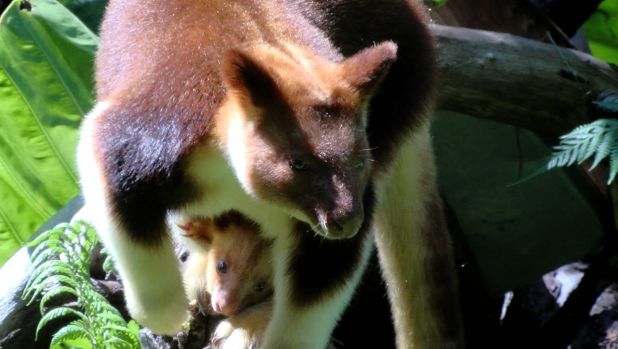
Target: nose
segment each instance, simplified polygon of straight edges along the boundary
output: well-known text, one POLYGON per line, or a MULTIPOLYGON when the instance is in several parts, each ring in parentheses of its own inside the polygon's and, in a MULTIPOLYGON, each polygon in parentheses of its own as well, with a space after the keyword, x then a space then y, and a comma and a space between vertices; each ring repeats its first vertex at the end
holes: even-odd
POLYGON ((231 296, 225 293, 220 293, 212 297, 212 306, 214 311, 225 316, 233 316, 238 312, 239 308, 239 303, 236 297, 231 296))
POLYGON ((344 214, 340 214, 329 212, 326 219, 327 233, 326 237, 330 239, 340 239, 351 238, 357 233, 360 228, 364 218, 363 210, 357 210, 359 211, 344 214))

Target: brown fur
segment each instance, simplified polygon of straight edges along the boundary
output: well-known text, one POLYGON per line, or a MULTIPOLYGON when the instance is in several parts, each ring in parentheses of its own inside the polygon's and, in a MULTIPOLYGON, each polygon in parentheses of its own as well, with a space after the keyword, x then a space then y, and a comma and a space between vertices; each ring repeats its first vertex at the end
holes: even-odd
POLYGON ((141 272, 150 265, 167 266, 164 280, 175 280, 165 222, 169 211, 193 210, 193 215, 212 216, 235 208, 259 223, 274 240, 276 294, 273 316, 265 337, 267 348, 321 348, 350 296, 369 255, 368 232, 374 232, 393 308, 399 348, 457 346, 461 339, 456 300, 452 295, 454 275, 449 240, 442 223, 428 128, 429 108, 433 101, 435 73, 434 50, 421 7, 408 0, 167 0, 111 0, 102 26, 100 50, 97 59, 97 96, 101 105, 89 118, 80 146, 87 204, 101 209, 96 223, 116 260, 126 286, 129 309, 139 320, 170 333, 185 313, 177 309, 183 295, 171 285, 157 288, 157 276, 141 272), (90 170, 100 183, 89 182, 90 170), (175 302, 160 303, 172 295, 175 302))
POLYGON ((364 112, 367 101, 395 57, 396 46, 389 42, 363 51, 337 65, 296 46, 295 57, 268 46, 254 48, 247 52, 232 51, 227 54, 223 72, 223 76, 231 92, 215 118, 215 134, 221 145, 228 143, 227 133, 231 117, 238 117, 239 111, 243 111, 243 123, 255 125, 246 131, 247 147, 251 151, 246 160, 251 166, 247 175, 249 185, 258 196, 292 206, 297 206, 313 225, 334 237, 338 236, 338 230, 353 231, 357 229, 345 229, 346 225, 359 226, 362 219, 362 190, 367 183, 372 161, 365 133, 366 119, 364 112), (307 167, 306 173, 296 173, 290 166, 290 161, 301 160, 307 167), (359 169, 354 168, 359 162, 365 164, 359 169))

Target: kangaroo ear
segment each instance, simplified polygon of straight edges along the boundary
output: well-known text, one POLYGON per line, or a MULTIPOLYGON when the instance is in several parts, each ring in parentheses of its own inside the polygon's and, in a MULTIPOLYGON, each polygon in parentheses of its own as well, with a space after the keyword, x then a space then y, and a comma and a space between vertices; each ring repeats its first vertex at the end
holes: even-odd
POLYGON ((275 81, 264 65, 256 58, 247 53, 240 50, 230 50, 224 55, 223 70, 223 78, 228 88, 240 95, 256 106, 263 106, 270 103, 281 95, 275 81))
POLYGON ((386 75, 392 63, 396 60, 397 52, 397 45, 390 41, 385 41, 375 46, 366 48, 360 51, 343 61, 343 78, 346 80, 364 96, 371 96, 386 75))

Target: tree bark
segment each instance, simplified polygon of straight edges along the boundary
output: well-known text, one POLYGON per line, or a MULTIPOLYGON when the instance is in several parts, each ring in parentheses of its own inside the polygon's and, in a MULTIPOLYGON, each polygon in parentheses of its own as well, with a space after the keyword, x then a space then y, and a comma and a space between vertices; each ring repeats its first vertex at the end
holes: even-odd
POLYGON ((591 102, 597 99, 601 93, 611 90, 618 90, 618 69, 585 53, 508 34, 437 25, 433 25, 432 29, 438 43, 441 81, 438 109, 458 112, 481 118, 502 122, 529 129, 545 139, 554 139, 578 125, 595 119, 594 109, 591 102))

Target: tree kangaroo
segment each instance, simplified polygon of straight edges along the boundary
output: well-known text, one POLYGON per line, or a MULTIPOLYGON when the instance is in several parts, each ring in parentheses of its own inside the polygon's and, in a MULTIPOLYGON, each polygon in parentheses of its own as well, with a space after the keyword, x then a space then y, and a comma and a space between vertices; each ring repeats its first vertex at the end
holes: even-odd
POLYGON ((452 253, 437 190, 429 127, 435 86, 434 45, 425 23, 422 7, 410 1, 398 0, 110 0, 104 19, 96 65, 97 104, 84 120, 78 152, 78 163, 86 205, 102 240, 114 258, 124 284, 128 310, 137 321, 159 333, 174 333, 187 317, 187 300, 166 224, 171 216, 215 217, 233 208, 260 225, 264 236, 273 240, 274 289, 273 312, 263 340, 263 348, 324 349, 338 318, 348 302, 365 267, 375 238, 392 307, 399 348, 460 348, 461 330, 452 253))

